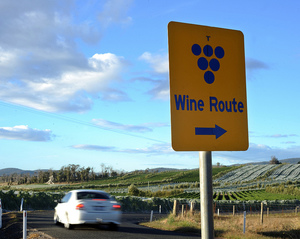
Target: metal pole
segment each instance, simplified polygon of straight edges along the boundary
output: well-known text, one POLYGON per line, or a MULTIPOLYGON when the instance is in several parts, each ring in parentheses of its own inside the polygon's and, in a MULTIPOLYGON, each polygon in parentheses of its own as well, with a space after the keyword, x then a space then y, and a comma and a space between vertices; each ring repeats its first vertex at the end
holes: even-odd
POLYGON ((24 198, 21 199, 20 211, 23 211, 23 206, 24 198))
POLYGON ((204 239, 213 239, 214 237, 214 233, 213 210, 213 198, 212 175, 212 155, 211 151, 202 151, 200 152, 199 153, 199 160, 200 168, 199 166, 200 186, 201 211, 201 238, 204 239))
POLYGON ((26 239, 27 237, 27 212, 25 209, 23 212, 23 239, 26 239))
POLYGON ((2 207, 1 198, 0 201, 0 230, 2 227, 2 207))

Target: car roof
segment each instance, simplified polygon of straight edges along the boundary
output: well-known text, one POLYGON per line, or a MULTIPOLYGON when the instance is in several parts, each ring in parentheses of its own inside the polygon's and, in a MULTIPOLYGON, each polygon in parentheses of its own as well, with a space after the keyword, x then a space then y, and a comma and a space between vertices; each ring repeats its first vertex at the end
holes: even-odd
POLYGON ((100 190, 86 189, 80 189, 76 190, 72 190, 69 192, 75 192, 73 193, 80 192, 96 192, 105 194, 109 194, 107 192, 100 190))

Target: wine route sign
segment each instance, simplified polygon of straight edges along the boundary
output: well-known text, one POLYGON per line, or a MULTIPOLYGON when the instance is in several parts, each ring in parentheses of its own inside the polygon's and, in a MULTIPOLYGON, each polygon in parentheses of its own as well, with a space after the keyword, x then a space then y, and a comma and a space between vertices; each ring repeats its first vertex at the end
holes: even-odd
POLYGON ((245 63, 244 46, 244 36, 241 31, 183 23, 177 22, 170 22, 168 26, 169 58, 170 90, 171 118, 172 146, 175 151, 232 151, 247 150, 249 145, 248 138, 247 104, 246 91, 245 63))

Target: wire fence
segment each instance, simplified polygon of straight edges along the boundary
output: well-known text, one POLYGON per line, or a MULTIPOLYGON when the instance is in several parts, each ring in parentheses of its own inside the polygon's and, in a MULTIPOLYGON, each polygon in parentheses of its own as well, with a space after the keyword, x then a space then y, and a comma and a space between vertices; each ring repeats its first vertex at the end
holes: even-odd
MULTIPOLYGON (((127 197, 120 196, 115 198, 122 204, 123 212, 149 212, 153 211, 155 213, 174 213, 178 214, 183 212, 186 213, 192 211, 193 213, 200 212, 201 210, 200 200, 169 199, 165 198, 153 198, 131 197, 127 197)), ((260 213, 263 206, 263 212, 270 213, 287 213, 294 212, 300 214, 300 200, 264 201, 223 201, 213 201, 213 209, 214 213, 225 214, 240 214, 245 211, 249 214, 256 213, 260 213)))
MULTIPOLYGON (((263 206, 263 212, 267 214, 290 213, 300 214, 300 202, 288 201, 283 202, 279 203, 264 201, 266 202, 253 202, 227 203, 215 201, 213 204, 213 212, 216 214, 230 215, 231 214, 235 215, 236 214, 243 214, 245 211, 248 214, 260 214, 263 206)), ((201 212, 201 207, 200 202, 196 202, 190 201, 192 202, 178 202, 176 206, 174 201, 173 206, 173 213, 179 214, 182 213, 192 212, 194 213, 201 212)))

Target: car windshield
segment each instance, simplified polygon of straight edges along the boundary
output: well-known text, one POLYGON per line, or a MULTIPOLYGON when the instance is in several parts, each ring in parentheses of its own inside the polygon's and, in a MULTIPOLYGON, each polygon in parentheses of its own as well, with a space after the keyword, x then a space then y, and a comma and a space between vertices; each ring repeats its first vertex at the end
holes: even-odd
POLYGON ((94 192, 78 192, 77 194, 77 198, 78 200, 87 199, 105 199, 105 200, 109 199, 109 196, 105 194, 94 192))

